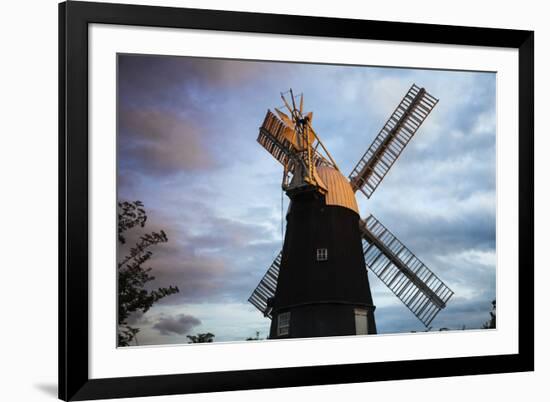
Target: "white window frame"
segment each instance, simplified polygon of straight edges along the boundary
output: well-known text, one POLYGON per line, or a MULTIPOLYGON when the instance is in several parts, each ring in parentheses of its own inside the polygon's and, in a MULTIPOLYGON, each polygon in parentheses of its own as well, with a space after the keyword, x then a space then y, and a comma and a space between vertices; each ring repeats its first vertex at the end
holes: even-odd
POLYGON ((317 248, 316 253, 316 257, 317 261, 327 261, 328 259, 328 249, 326 248, 317 248))
POLYGON ((368 333, 368 314, 367 309, 363 308, 355 308, 354 310, 355 324, 356 335, 367 335, 368 333))
POLYGON ((290 312, 285 312, 278 314, 277 320, 277 335, 280 336, 289 335, 290 325, 290 312))

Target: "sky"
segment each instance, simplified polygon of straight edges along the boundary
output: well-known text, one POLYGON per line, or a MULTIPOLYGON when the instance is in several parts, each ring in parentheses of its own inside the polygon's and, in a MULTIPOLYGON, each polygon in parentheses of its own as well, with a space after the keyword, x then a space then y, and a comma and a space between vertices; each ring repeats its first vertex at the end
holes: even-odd
MULTIPOLYGON (((148 312, 131 315, 129 323, 139 328, 138 345, 187 344, 186 335, 207 332, 215 333, 215 341, 242 341, 257 334, 266 339, 270 321, 246 301, 282 247, 282 210, 286 211, 289 199, 281 191, 282 166, 255 141, 267 110, 281 105, 280 93, 292 88, 295 93, 304 93, 304 111, 313 111, 313 126, 346 177, 383 126, 390 114, 413 83, 424 88, 440 101, 370 199, 356 193, 362 218, 372 213, 456 293, 431 324, 432 328, 478 328, 490 318, 491 302, 496 296, 496 153, 496 77, 494 73, 230 60, 167 56, 118 55, 118 199, 143 202, 149 219, 142 233, 164 229, 170 241, 155 246, 150 262, 155 278, 151 287, 175 285, 181 292, 158 301, 148 312)), ((371 272, 369 278, 374 301, 377 329, 380 334, 426 330, 423 325, 371 272)), ((127 250, 119 248, 119 261, 127 250)))

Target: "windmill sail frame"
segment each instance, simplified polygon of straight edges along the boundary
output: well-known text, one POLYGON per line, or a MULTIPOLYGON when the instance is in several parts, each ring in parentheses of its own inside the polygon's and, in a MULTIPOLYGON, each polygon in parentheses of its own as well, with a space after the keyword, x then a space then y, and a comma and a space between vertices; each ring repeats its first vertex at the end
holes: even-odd
POLYGON ((360 220, 360 229, 363 239, 365 262, 370 270, 403 302, 424 325, 428 327, 440 310, 444 308, 454 292, 442 281, 419 259, 406 247, 383 225, 371 214, 366 220, 360 220))
POLYGON ((281 250, 249 298, 248 301, 267 317, 271 318, 271 308, 269 305, 269 299, 273 297, 275 294, 277 286, 279 271, 282 259, 282 250, 281 250))
MULTIPOLYGON (((290 140, 285 137, 284 133, 286 126, 275 114, 268 110, 263 123, 259 130, 259 134, 256 141, 265 149, 278 161, 282 164, 286 172, 293 174, 296 163, 299 163, 299 155, 301 151, 297 150, 290 140)), ((313 153, 312 158, 315 166, 325 166, 336 167, 331 161, 323 156, 318 149, 320 142, 316 141, 315 145, 311 149, 313 153)))
POLYGON ((438 102, 436 98, 427 93, 425 89, 413 84, 396 108, 370 146, 349 175, 350 182, 354 191, 360 190, 369 199, 401 153, 438 102))

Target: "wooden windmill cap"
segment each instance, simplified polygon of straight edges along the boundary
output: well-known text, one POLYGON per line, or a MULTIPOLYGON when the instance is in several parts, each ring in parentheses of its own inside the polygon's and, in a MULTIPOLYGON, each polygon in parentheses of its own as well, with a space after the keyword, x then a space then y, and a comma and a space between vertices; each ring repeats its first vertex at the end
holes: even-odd
POLYGON ((331 167, 325 166, 318 166, 316 170, 318 175, 326 186, 328 191, 325 197, 326 204, 344 207, 350 209, 359 214, 357 203, 354 192, 348 180, 337 170, 331 167))

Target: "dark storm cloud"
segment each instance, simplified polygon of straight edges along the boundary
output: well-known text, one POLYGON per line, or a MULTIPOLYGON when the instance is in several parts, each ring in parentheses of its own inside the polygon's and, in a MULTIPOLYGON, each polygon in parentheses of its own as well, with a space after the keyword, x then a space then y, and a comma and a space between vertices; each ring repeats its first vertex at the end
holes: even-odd
POLYGON ((152 256, 143 268, 152 267, 151 275, 156 279, 147 284, 148 289, 155 289, 159 287, 177 286, 180 292, 162 299, 162 303, 178 303, 182 300, 192 299, 200 295, 212 293, 221 286, 220 279, 224 277, 227 271, 224 261, 214 256, 201 256, 189 240, 188 229, 177 222, 163 217, 163 215, 151 209, 145 204, 148 219, 144 228, 134 228, 125 233, 126 244, 119 245, 117 253, 119 262, 128 254, 130 248, 134 246, 144 234, 163 230, 167 234, 168 242, 155 245, 147 249, 152 252, 152 256))
POLYGON ((179 287, 179 292, 163 299, 158 303, 168 305, 175 305, 187 302, 204 302, 245 301, 259 280, 257 273, 267 269, 280 245, 280 241, 273 240, 273 234, 264 226, 216 216, 215 212, 203 205, 184 210, 178 219, 170 219, 159 211, 148 209, 146 203, 145 208, 148 214, 148 220, 144 228, 134 229, 126 233, 127 243, 119 247, 118 253, 120 261, 143 234, 164 229, 169 241, 149 248, 154 253, 147 266, 153 267, 151 273, 156 279, 148 284, 148 288, 153 289, 160 287, 175 286, 179 287), (195 217, 199 222, 200 233, 194 233, 197 227, 193 224, 195 217))
POLYGON ((199 251, 188 239, 189 234, 177 224, 162 220, 153 214, 149 214, 148 222, 143 230, 132 230, 126 246, 119 248, 119 261, 126 254, 128 247, 132 247, 139 236, 154 231, 165 230, 169 241, 149 248, 153 254, 146 266, 152 268, 151 274, 155 277, 154 281, 148 283, 147 288, 152 289, 160 287, 175 286, 179 287, 179 293, 172 295, 161 300, 161 303, 178 304, 183 301, 194 300, 206 295, 213 295, 223 284, 223 279, 227 274, 227 268, 223 260, 215 256, 200 255, 199 251))
POLYGON ((160 286, 167 286, 171 285, 179 287, 179 293, 173 295, 168 298, 163 299, 160 303, 167 304, 178 304, 183 302, 216 300, 216 296, 225 285, 224 279, 229 275, 228 268, 225 261, 221 258, 197 255, 196 251, 191 247, 181 247, 178 251, 169 255, 159 255, 154 264, 156 283, 160 286))
POLYGON ((185 240, 185 244, 180 243, 164 250, 156 256, 155 267, 156 284, 163 286, 171 284, 179 286, 180 292, 162 301, 163 304, 176 304, 184 302, 204 302, 245 301, 259 280, 257 273, 268 268, 273 254, 280 246, 280 242, 255 242, 254 239, 264 238, 264 229, 250 225, 245 237, 237 232, 231 232, 236 225, 218 226, 218 233, 196 237, 190 236, 185 240))
POLYGON ((209 108, 206 89, 215 88, 220 90, 244 85, 251 82, 251 80, 268 72, 273 67, 266 63, 243 62, 236 60, 210 59, 186 57, 170 57, 139 55, 120 55, 118 59, 119 76, 119 94, 124 103, 138 106, 149 103, 176 104, 180 106, 185 106, 184 110, 200 110, 200 108, 209 108), (200 91, 199 95, 193 91, 200 91))
MULTIPOLYGON (((446 308, 437 315, 430 325, 431 330, 437 331, 441 328, 445 328, 454 330, 469 329, 481 329, 482 325, 489 320, 492 307, 491 303, 494 299, 494 295, 488 293, 469 299, 458 297, 454 297, 446 308)), ((394 305, 377 308, 375 314, 378 333, 385 333, 408 332, 414 331, 421 332, 427 329, 414 315, 410 313, 404 305, 394 304, 394 305)))
POLYGON ((120 109, 119 114, 119 146, 120 164, 123 169, 150 175, 159 175, 175 173, 182 171, 199 171, 215 167, 215 162, 204 141, 204 133, 192 123, 184 119, 175 112, 157 109, 120 109))
MULTIPOLYGON (((496 241, 495 236, 496 224, 495 217, 481 213, 473 213, 457 217, 448 218, 437 216, 419 216, 409 213, 405 210, 397 210, 391 209, 390 212, 381 211, 384 218, 379 220, 396 236, 419 256, 438 254, 456 253, 461 251, 473 249, 482 250, 494 250, 496 241)), ((379 219, 378 212, 375 216, 379 219)))
POLYGON ((271 231, 267 228, 257 224, 245 223, 234 220, 213 216, 205 219, 203 229, 205 233, 201 235, 193 236, 190 240, 196 248, 201 249, 214 250, 212 249, 223 251, 228 249, 246 246, 257 240, 264 241, 271 238, 271 231))
POLYGON ((487 293, 470 299, 458 297, 447 307, 448 311, 446 311, 436 318, 433 323, 435 328, 461 329, 464 327, 467 329, 481 329, 483 325, 490 319, 490 311, 492 311, 492 306, 491 302, 495 299, 495 294, 487 293))
MULTIPOLYGON (((256 62, 245 62, 233 60, 214 60, 185 57, 171 57, 120 55, 119 59, 118 92, 118 119, 119 172, 121 177, 138 172, 143 175, 159 177, 163 175, 185 172, 190 173, 216 168, 228 163, 227 158, 231 159, 231 152, 224 158, 220 158, 234 139, 234 134, 228 138, 225 132, 233 126, 246 126, 240 114, 247 113, 248 109, 233 109, 227 105, 241 101, 243 95, 234 95, 233 90, 242 92, 252 80, 276 71, 280 74, 289 68, 285 65, 256 62), (216 158, 212 156, 217 151, 216 158)), ((242 132, 253 132, 258 129, 255 121, 250 127, 242 132)), ((260 112, 266 113, 263 105, 260 112)))
POLYGON ((180 314, 174 317, 163 317, 158 320, 153 326, 153 328, 159 331, 161 335, 170 335, 174 334, 183 335, 188 333, 193 328, 201 324, 201 321, 197 318, 193 316, 184 314, 180 314))
POLYGON ((131 326, 140 325, 146 325, 151 324, 150 320, 141 310, 137 310, 129 315, 128 319, 125 321, 131 326))

